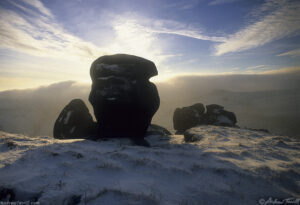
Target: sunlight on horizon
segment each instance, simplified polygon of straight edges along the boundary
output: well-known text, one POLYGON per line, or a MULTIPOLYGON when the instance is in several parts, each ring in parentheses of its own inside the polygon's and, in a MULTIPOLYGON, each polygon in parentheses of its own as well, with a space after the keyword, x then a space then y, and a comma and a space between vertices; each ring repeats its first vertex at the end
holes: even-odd
POLYGON ((121 53, 139 56, 153 61, 156 65, 159 75, 152 78, 151 82, 160 82, 170 80, 177 76, 184 75, 262 74, 270 71, 285 70, 285 68, 296 67, 300 65, 299 56, 300 2, 287 0, 279 2, 266 0, 260 3, 254 2, 246 4, 241 1, 224 0, 212 5, 210 1, 181 3, 153 1, 150 5, 138 2, 127 2, 119 8, 107 3, 103 7, 91 1, 68 1, 60 2, 60 7, 53 1, 36 0, 31 2, 27 0, 14 1, 4 0, 0 4, 0 63, 0 90, 27 88, 64 81, 75 81, 90 83, 89 69, 92 62, 100 56, 121 53), (223 4, 227 4, 226 10, 221 9, 223 4), (233 17, 227 15, 231 13, 233 17))

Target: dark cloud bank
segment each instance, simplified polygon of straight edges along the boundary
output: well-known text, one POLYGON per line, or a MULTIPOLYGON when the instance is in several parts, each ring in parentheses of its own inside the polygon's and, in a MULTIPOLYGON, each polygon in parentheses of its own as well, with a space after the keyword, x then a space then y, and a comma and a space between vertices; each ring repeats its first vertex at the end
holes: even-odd
MULTIPOLYGON (((182 76, 163 83, 156 83, 158 88, 161 99, 161 105, 152 122, 161 125, 173 131, 172 120, 173 113, 176 107, 188 106, 198 102, 206 104, 216 103, 225 106, 225 109, 236 113, 238 120, 238 125, 242 127, 269 129, 272 133, 300 137, 300 71, 296 71, 291 73, 266 75, 230 75, 208 76, 182 76)), ((80 98, 84 100, 92 113, 92 107, 88 101, 88 97, 90 90, 90 85, 85 85, 70 81, 68 81, 34 89, 14 90, 0 92, 0 130, 15 133, 22 133, 32 135, 52 135, 52 129, 56 118, 65 105, 73 98, 80 98)))

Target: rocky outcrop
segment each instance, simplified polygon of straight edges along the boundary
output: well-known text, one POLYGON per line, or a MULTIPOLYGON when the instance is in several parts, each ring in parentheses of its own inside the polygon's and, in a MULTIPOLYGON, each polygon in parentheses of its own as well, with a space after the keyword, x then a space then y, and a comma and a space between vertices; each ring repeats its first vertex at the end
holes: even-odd
POLYGON ((91 78, 93 82, 89 100, 93 106, 96 119, 100 126, 98 132, 100 136, 107 137, 120 137, 143 138, 155 112, 157 111, 160 101, 157 89, 155 85, 149 81, 150 77, 157 75, 157 70, 153 62, 136 56, 121 54, 116 55, 99 57, 91 66, 90 72, 91 78))
POLYGON ((90 114, 83 101, 78 99, 72 100, 63 110, 56 121, 54 128, 54 137, 59 139, 74 138, 94 138, 127 137, 131 138, 139 144, 146 144, 143 140, 145 134, 154 114, 158 110, 160 103, 160 98, 156 86, 148 80, 151 77, 157 75, 157 69, 153 62, 146 59, 135 56, 123 54, 116 54, 118 55, 103 56, 94 61, 90 69, 90 74, 92 81, 92 85, 89 100, 93 107, 97 123, 94 123, 90 114))
POLYGON ((96 125, 93 121, 91 114, 90 114, 88 109, 83 101, 79 99, 73 99, 61 112, 56 121, 54 127, 54 133, 53 131, 54 138, 61 139, 67 139, 86 138, 91 136, 95 133, 96 129, 96 125))
POLYGON ((203 104, 202 103, 198 103, 193 105, 192 106, 180 108, 176 108, 175 113, 174 111, 173 119, 174 129, 180 132, 184 132, 185 130, 195 126, 202 122, 204 120, 203 117, 202 117, 205 111, 205 108, 203 104))
POLYGON ((174 113, 173 118, 174 130, 175 128, 177 134, 181 134, 186 130, 190 128, 194 127, 198 125, 208 125, 229 126, 234 126, 237 122, 236 115, 232 112, 226 110, 225 111, 223 106, 215 104, 206 105, 206 111, 205 113, 205 108, 203 104, 202 103, 198 103, 191 106, 181 108, 177 108, 174 113))

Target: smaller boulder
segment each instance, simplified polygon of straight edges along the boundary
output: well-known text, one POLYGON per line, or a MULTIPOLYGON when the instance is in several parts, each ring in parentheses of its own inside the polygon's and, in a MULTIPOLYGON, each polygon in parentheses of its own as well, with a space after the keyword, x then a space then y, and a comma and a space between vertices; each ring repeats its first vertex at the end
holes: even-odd
POLYGON ((61 139, 74 139, 87 138, 94 135, 96 129, 96 125, 93 121, 91 114, 90 114, 88 109, 84 102, 80 99, 73 99, 61 112, 55 123, 53 133, 54 138, 61 139))
POLYGON ((204 107, 202 103, 198 103, 188 107, 178 108, 174 111, 173 120, 174 128, 176 131, 175 135, 176 134, 183 134, 186 130, 199 125, 207 125, 228 126, 232 126, 230 127, 236 126, 237 120, 235 114, 226 110, 224 110, 224 107, 220 105, 215 104, 211 104, 206 106, 206 113, 204 107))
POLYGON ((173 121, 174 129, 178 131, 177 133, 179 132, 183 132, 186 130, 199 124, 202 123, 202 116, 205 110, 204 106, 202 103, 198 103, 188 107, 178 108, 175 111, 173 117, 173 121))

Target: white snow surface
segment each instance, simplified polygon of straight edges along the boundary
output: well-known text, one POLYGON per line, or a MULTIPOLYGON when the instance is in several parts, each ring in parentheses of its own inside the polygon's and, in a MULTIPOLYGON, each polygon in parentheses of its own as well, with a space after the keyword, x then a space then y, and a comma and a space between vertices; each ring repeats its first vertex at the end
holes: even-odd
POLYGON ((0 187, 13 189, 17 195, 15 200, 22 201, 31 200, 32 196, 36 197, 41 204, 168 204, 188 205, 195 204, 263 204, 261 200, 273 199, 300 198, 300 141, 283 136, 275 136, 267 133, 236 128, 212 126, 201 126, 190 129, 189 133, 201 136, 201 141, 190 143, 184 143, 182 135, 163 136, 153 135, 146 137, 152 147, 133 146, 128 139, 114 139, 97 141, 81 140, 57 140, 47 136, 31 137, 15 134, 0 132, 0 187))
POLYGON ((234 125, 234 123, 227 117, 223 115, 221 115, 217 117, 217 124, 221 124, 234 125))

